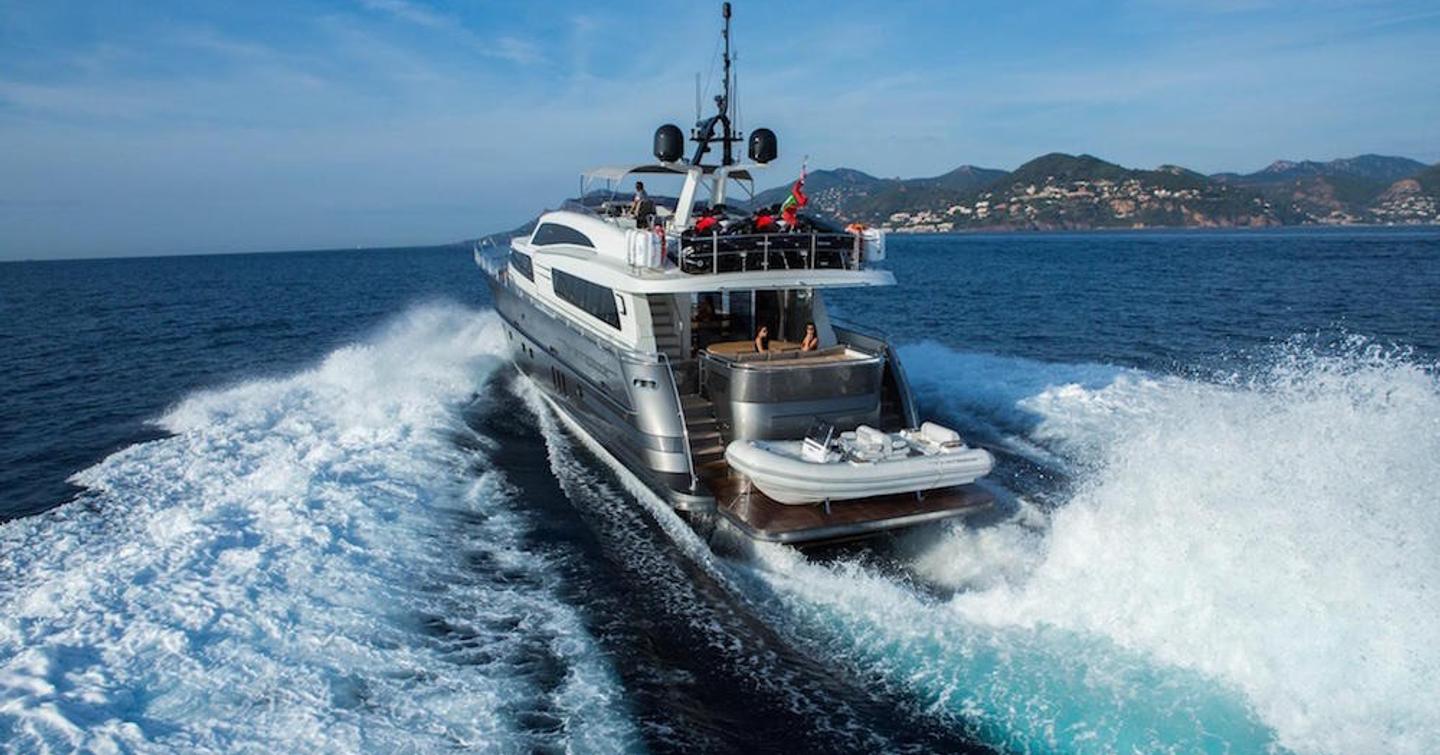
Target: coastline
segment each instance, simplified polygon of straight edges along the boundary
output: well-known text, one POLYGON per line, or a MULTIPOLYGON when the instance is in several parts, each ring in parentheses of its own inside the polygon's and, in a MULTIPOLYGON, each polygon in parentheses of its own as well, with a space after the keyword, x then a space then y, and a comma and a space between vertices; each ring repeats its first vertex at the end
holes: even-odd
POLYGON ((1298 224, 1211 226, 1177 226, 1165 225, 1143 226, 1109 226, 1074 228, 1025 228, 1001 225, 976 228, 952 229, 942 231, 919 228, 882 228, 893 234, 911 236, 1012 235, 1021 234, 1045 235, 1132 234, 1157 233, 1236 233, 1259 234, 1293 232, 1316 233, 1359 231, 1401 230, 1440 231, 1440 223, 1388 224, 1298 224))

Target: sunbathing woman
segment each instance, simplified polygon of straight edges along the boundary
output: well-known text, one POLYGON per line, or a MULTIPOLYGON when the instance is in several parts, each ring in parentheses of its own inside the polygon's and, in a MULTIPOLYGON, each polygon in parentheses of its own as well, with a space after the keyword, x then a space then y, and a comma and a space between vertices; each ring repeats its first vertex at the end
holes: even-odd
POLYGON ((801 351, 813 351, 818 350, 819 346, 818 336, 816 328, 813 322, 809 322, 806 326, 805 334, 801 343, 801 351))

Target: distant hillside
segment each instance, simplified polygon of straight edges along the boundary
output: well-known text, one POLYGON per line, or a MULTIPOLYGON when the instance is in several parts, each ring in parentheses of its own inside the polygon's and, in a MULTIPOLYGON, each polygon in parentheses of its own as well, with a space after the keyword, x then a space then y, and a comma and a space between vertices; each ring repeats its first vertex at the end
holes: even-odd
MULTIPOLYGON (((811 212, 836 218, 866 218, 887 217, 892 213, 913 208, 945 208, 963 197, 1008 175, 1005 171, 965 165, 939 176, 913 179, 881 179, 856 170, 844 169, 815 171, 807 176, 806 189, 811 212)), ((755 205, 760 206, 782 203, 790 191, 790 183, 756 194, 755 205)))
MULTIPOLYGON (((1132 169, 1086 154, 1051 153, 1035 158, 1010 172, 965 165, 938 176, 911 179, 881 178, 848 167, 815 171, 807 175, 808 212, 847 223, 856 221, 901 231, 924 232, 970 230, 1130 228, 1141 227, 1244 227, 1321 224, 1440 224, 1440 164, 1431 166, 1406 158, 1370 154, 1332 161, 1277 161, 1254 174, 1222 173, 1208 176, 1173 164, 1151 169, 1132 169)), ((790 182, 756 194, 755 206, 780 204, 790 191, 790 182)), ((533 229, 533 221, 513 231, 489 237, 498 242, 533 229)))
POLYGON ((1424 163, 1408 158, 1366 154, 1350 158, 1337 159, 1326 162, 1277 160, 1262 170, 1247 175, 1217 174, 1215 178, 1229 178, 1257 182, 1278 182, 1316 176, 1345 176, 1387 184, 1412 176, 1428 167, 1424 163))
POLYGON ((1440 198, 1440 164, 1436 164, 1416 174, 1413 178, 1422 189, 1430 196, 1440 198))
POLYGON ((1252 174, 1218 174, 1211 177, 1219 181, 1260 191, 1271 204, 1280 220, 1286 223, 1324 222, 1335 223, 1376 222, 1377 218, 1371 210, 1394 183, 1412 176, 1427 168, 1424 164, 1408 158, 1368 154, 1328 162, 1280 160, 1252 174))
MULTIPOLYGON (((816 171, 806 180, 811 212, 847 222, 856 221, 903 230, 930 231, 995 228, 1072 229, 1116 227, 1226 227, 1324 223, 1328 224, 1440 222, 1435 206, 1440 189, 1440 170, 1406 158, 1369 155, 1330 161, 1278 161, 1257 173, 1208 175, 1170 164, 1151 170, 1127 168, 1091 155, 1052 153, 1035 158, 1011 172, 966 166, 933 178, 883 179, 851 169, 816 171)), ((789 192, 788 184, 762 192, 755 198, 759 204, 780 203, 789 192)))
MULTIPOLYGON (((830 170, 820 170, 808 173, 805 190, 809 200, 811 210, 837 215, 841 209, 858 198, 867 196, 877 191, 888 182, 860 171, 846 168, 830 170)), ((782 203, 791 191, 792 182, 758 193, 751 204, 758 207, 782 203)))
POLYGON ((1387 187, 1367 208, 1369 215, 1377 222, 1408 223, 1417 218, 1429 218, 1431 222, 1440 222, 1440 164, 1425 169, 1411 177, 1399 180, 1387 187))
POLYGON ((983 168, 969 165, 963 165, 947 173, 931 178, 912 179, 909 183, 919 188, 924 188, 949 191, 966 192, 983 188, 1007 176, 1007 171, 983 168))
POLYGON ((1002 180, 975 195, 969 214, 963 204, 950 214, 963 218, 965 225, 1042 228, 1193 226, 1220 227, 1272 225, 1276 222, 1258 192, 1219 184, 1201 174, 1173 165, 1151 170, 1133 170, 1092 156, 1052 153, 1028 162, 1002 180))

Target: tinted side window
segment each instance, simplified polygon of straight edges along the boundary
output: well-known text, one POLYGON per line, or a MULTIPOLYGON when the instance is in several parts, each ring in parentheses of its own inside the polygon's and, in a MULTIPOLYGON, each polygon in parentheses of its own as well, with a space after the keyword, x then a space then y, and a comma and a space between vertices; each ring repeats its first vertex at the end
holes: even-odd
POLYGON ((512 249, 509 256, 510 264, 519 274, 528 279, 533 281, 533 269, 531 260, 529 255, 516 251, 512 249))
POLYGON ((617 330, 621 328, 620 318, 614 294, 610 288, 598 285, 558 270, 552 270, 552 281, 556 295, 566 302, 578 307, 617 330))
POLYGON ((587 236, 571 227, 553 223, 540 224, 531 240, 532 245, 540 246, 566 244, 594 248, 593 244, 587 236))

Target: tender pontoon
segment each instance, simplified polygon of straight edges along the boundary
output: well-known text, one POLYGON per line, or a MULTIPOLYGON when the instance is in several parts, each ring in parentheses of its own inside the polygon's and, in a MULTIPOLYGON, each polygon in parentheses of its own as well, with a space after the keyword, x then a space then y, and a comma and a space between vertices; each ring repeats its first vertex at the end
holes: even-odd
MULTIPOLYGON (((681 512, 716 512, 756 539, 800 544, 845 539, 970 513, 991 504, 988 493, 956 476, 915 477, 916 484, 857 486, 865 495, 826 495, 826 485, 799 479, 781 485, 761 454, 751 453, 737 465, 727 461, 726 447, 783 449, 749 444, 801 443, 817 420, 844 432, 924 433, 898 357, 883 337, 830 319, 822 294, 826 289, 894 285, 893 274, 876 266, 885 258, 885 235, 861 228, 839 229, 800 214, 766 224, 752 206, 754 173, 776 158, 774 133, 759 128, 749 136, 749 163, 736 162, 731 147, 742 139, 731 123, 728 51, 724 94, 716 98, 718 114, 699 122, 690 137, 697 149, 688 161, 682 155, 684 139, 677 126, 663 126, 655 133, 655 163, 591 170, 582 186, 582 200, 541 215, 531 233, 510 240, 508 249, 476 247, 519 368, 539 383, 546 397, 611 455, 681 512), (674 201, 594 191, 598 183, 621 187, 635 179, 678 183, 674 201), (756 333, 764 325, 771 335, 766 350, 756 350, 756 333), (813 325, 818 346, 802 349, 807 325, 813 325), (717 144, 722 154, 718 164, 705 164, 705 155, 717 144), (788 504, 766 494, 784 488, 788 504)), ((846 475, 864 477, 864 463, 851 458, 846 475)), ((898 466, 871 469, 898 473, 898 466)))

